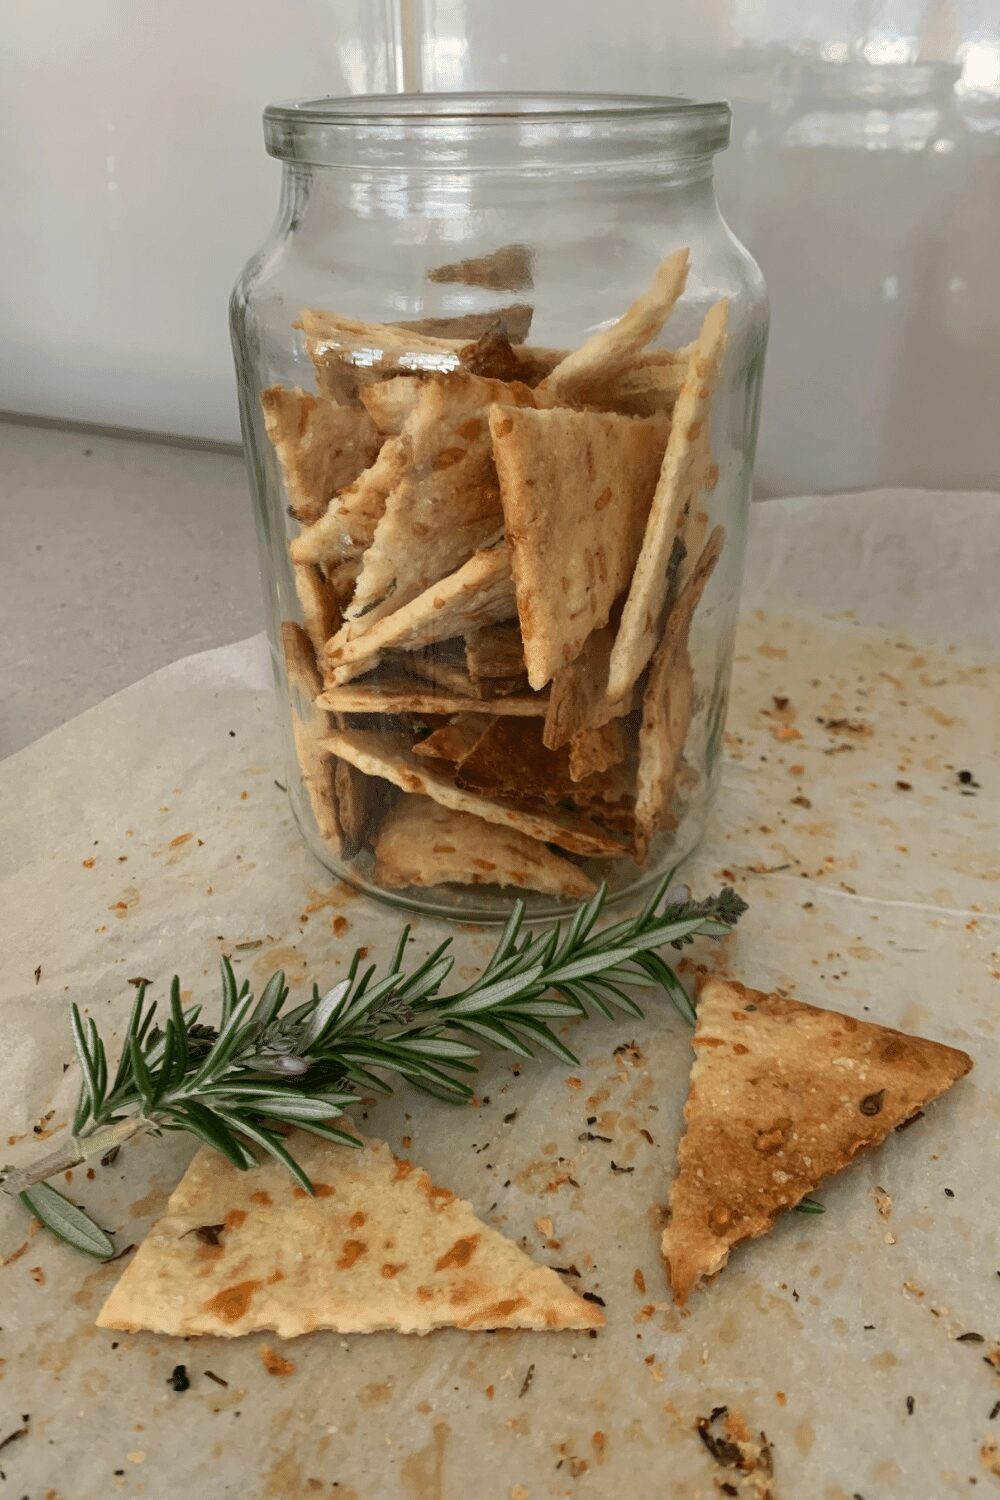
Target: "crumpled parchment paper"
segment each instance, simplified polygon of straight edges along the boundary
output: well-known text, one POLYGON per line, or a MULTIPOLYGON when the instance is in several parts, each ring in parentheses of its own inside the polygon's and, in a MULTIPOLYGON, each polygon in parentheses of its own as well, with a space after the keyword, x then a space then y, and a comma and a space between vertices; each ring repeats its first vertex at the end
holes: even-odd
MULTIPOLYGON (((98 1332, 92 1321, 120 1266, 98 1266, 38 1233, 12 1202, 0 1204, 0 1444, 3 1493, 39 1500, 172 1496, 436 1500, 546 1497, 772 1495, 784 1500, 935 1500, 997 1485, 1000 1268, 1000 937, 999 592, 1000 496, 881 492, 755 506, 723 783, 709 837, 685 871, 697 890, 732 878, 752 906, 730 943, 687 950, 686 968, 702 965, 967 1048, 976 1071, 921 1120, 821 1190, 824 1217, 789 1214, 768 1239, 743 1248, 682 1317, 669 1303, 657 1248, 690 1065, 689 1033, 665 1002, 652 1001, 645 1022, 590 1023, 571 1039, 580 1068, 488 1058, 475 1104, 459 1113, 402 1092, 362 1122, 475 1204, 481 1215, 606 1302, 608 1326, 599 1336, 441 1333, 427 1338, 314 1336, 282 1346, 295 1371, 275 1378, 260 1360, 266 1337, 180 1341, 98 1332), (725 1405, 772 1445, 773 1479, 723 1465, 699 1438, 694 1424, 725 1405), (175 1393, 167 1378, 183 1362, 191 1388, 175 1393)), ((274 968, 331 983, 357 943, 386 955, 400 918, 328 879, 302 844, 287 808, 265 643, 258 638, 178 662, 94 708, 0 766, 0 905, 5 933, 0 1012, 5 1157, 19 1161, 57 1143, 76 1084, 66 1003, 72 995, 114 1034, 143 975, 164 995, 170 974, 213 1005, 220 952, 259 984, 274 968)), ((194 1149, 178 1138, 130 1145, 113 1165, 65 1185, 125 1246, 139 1241, 194 1149)), ((454 932, 460 965, 478 965, 493 941, 488 932, 454 932)), ((425 919, 415 934, 423 952, 445 928, 425 919)))

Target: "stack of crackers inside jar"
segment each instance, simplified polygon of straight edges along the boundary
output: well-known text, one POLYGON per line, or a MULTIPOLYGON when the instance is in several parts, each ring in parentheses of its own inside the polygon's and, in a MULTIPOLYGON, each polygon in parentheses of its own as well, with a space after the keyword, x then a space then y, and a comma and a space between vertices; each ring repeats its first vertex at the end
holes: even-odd
MULTIPOLYGON (((318 832, 337 861, 361 856, 374 884, 390 890, 445 884, 512 886, 575 899, 594 890, 588 860, 646 860, 653 837, 671 827, 695 696, 688 642, 691 621, 725 539, 721 526, 709 532, 703 501, 716 482, 708 422, 726 340, 727 302, 712 305, 693 344, 675 350, 653 345, 684 288, 690 256, 681 249, 662 262, 648 288, 622 316, 570 352, 525 343, 532 310, 520 304, 488 314, 383 326, 307 309, 298 324, 316 372, 317 394, 275 385, 261 394, 265 420, 299 529, 288 545, 303 621, 282 624, 297 753, 318 832)), ((510 247, 431 277, 474 280, 519 252, 510 247)))

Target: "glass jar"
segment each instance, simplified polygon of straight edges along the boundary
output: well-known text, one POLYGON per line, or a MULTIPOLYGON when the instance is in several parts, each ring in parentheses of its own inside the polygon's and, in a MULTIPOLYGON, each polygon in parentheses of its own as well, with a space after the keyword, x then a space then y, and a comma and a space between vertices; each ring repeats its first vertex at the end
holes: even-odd
POLYGON ((244 443, 254 498, 292 806, 307 842, 329 870, 369 893, 440 916, 502 918, 518 893, 539 916, 568 908, 603 880, 614 897, 636 891, 696 846, 718 780, 767 328, 766 296, 759 269, 719 216, 711 164, 730 136, 727 104, 595 95, 448 95, 325 99, 271 107, 264 113, 267 150, 283 162, 281 205, 273 231, 242 273, 230 304, 244 443))

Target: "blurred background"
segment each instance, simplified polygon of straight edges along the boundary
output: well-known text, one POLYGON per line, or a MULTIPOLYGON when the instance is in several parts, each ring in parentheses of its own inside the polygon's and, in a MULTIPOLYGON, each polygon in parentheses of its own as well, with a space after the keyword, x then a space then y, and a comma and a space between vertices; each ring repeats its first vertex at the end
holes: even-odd
MULTIPOLYGON (((232 280, 267 230, 277 205, 280 167, 263 152, 259 114, 269 100, 328 93, 507 88, 625 90, 729 98, 735 115, 732 147, 717 162, 718 192, 725 216, 759 261, 771 286, 772 322, 757 473, 760 497, 893 485, 992 489, 1000 471, 1000 7, 997 0, 673 0, 505 0, 297 0, 293 7, 262 0, 163 0, 154 7, 123 0, 7 0, 0 91, 4 139, 0 412, 225 446, 191 464, 186 450, 146 452, 98 434, 86 442, 8 424, 1 436, 16 504, 4 527, 25 607, 12 610, 24 627, 39 586, 87 568, 105 598, 107 629, 83 639, 54 608, 45 641, 5 631, 1 661, 22 684, 44 664, 49 686, 81 706, 120 684, 124 631, 131 631, 126 681, 176 654, 257 628, 251 545, 242 475, 231 454, 239 433, 225 309, 232 280), (122 571, 152 566, 163 586, 124 618, 122 571), (121 504, 124 463, 130 503, 121 504)), ((41 702, 7 747, 47 727, 41 702)))

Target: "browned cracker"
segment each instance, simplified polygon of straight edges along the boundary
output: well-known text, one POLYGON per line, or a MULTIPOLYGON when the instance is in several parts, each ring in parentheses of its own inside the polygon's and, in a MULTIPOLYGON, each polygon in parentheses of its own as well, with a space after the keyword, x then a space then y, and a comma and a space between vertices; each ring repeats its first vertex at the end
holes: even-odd
POLYGON ((698 1281, 721 1270, 736 1244, 768 1233, 781 1213, 921 1112, 970 1070, 973 1061, 962 1051, 866 1021, 713 977, 701 989, 694 1042, 695 1057, 684 1115, 687 1130, 679 1146, 677 1173, 670 1192, 670 1222, 662 1237, 662 1251, 675 1300, 682 1305, 698 1281))
POLYGON ((603 627, 590 633, 576 657, 553 676, 545 728, 545 744, 552 749, 558 748, 583 731, 600 727, 628 710, 628 703, 608 704, 606 693, 607 672, 614 636, 611 628, 603 627))
POLYGON ((456 714, 451 720, 436 729, 424 739, 414 744, 413 751, 415 755, 457 764, 465 757, 491 725, 491 717, 473 712, 456 714))
POLYGON ((595 774, 609 770, 623 761, 626 753, 626 744, 621 721, 615 720, 599 727, 592 727, 581 730, 569 741, 569 768, 571 780, 576 783, 595 774))
POLYGON ((511 617, 516 610, 508 550, 503 545, 476 553, 450 576, 435 582, 419 596, 367 629, 364 621, 347 621, 328 646, 326 662, 337 682, 342 683, 373 668, 383 650, 411 651, 425 648, 436 641, 464 635, 467 631, 511 617))
POLYGON ((361 681, 327 685, 317 702, 331 712, 343 714, 359 713, 445 715, 464 712, 473 712, 491 716, 544 717, 547 704, 546 695, 537 693, 515 694, 488 699, 452 693, 437 685, 417 680, 408 674, 383 670, 361 681))
POLYGON ((584 411, 492 407, 490 421, 529 681, 538 689, 577 655, 591 631, 606 625, 612 605, 632 575, 663 453, 663 421, 584 411))
POLYGON ((519 622, 513 621, 491 625, 468 632, 465 643, 466 666, 472 680, 519 677, 527 675, 519 622))
POLYGON ((521 344, 528 337, 534 309, 528 304, 516 303, 483 312, 436 316, 400 321, 396 326, 447 340, 476 340, 497 325, 502 327, 510 341, 521 344))
POLYGON ((684 289, 689 265, 689 251, 682 249, 667 257, 658 268, 649 287, 614 324, 595 333, 560 363, 543 384, 564 399, 570 399, 593 383, 610 380, 631 365, 639 352, 657 336, 684 289))
POLYGON ((291 718, 295 747, 303 781, 320 835, 338 855, 342 850, 342 832, 334 783, 335 761, 323 739, 333 726, 330 716, 316 707, 314 700, 322 687, 312 646, 304 630, 295 621, 283 621, 280 629, 289 686, 302 705, 301 709, 293 700, 291 718))
POLYGON ((695 476, 706 478, 704 463, 708 420, 724 347, 728 305, 724 298, 709 310, 694 348, 673 418, 670 435, 634 575, 625 604, 609 667, 608 696, 612 702, 629 693, 656 648, 668 583, 668 562, 676 534, 694 497, 695 476))
POLYGON ((366 413, 355 408, 346 408, 296 388, 276 386, 261 391, 261 400, 266 432, 276 451, 292 511, 304 526, 321 517, 331 497, 351 482, 374 460, 379 445, 378 434, 366 413))
POLYGON ((502 246, 481 256, 473 257, 433 268, 427 272, 427 281, 434 283, 455 283, 498 290, 518 290, 532 287, 532 253, 527 246, 515 243, 502 246))
POLYGON ((317 659, 321 661, 327 641, 333 637, 340 626, 341 618, 335 590, 320 568, 311 564, 293 564, 293 575, 296 592, 302 609, 304 628, 317 659))
POLYGON ((639 761, 635 810, 637 860, 643 861, 654 833, 666 825, 681 756, 691 720, 694 695, 693 673, 688 652, 688 637, 692 618, 721 552, 725 533, 720 525, 713 530, 686 584, 669 613, 662 641, 654 654, 643 698, 643 714, 639 737, 639 761))
POLYGON ((582 899, 595 891, 594 883, 580 868, 549 850, 545 844, 515 829, 502 827, 471 814, 444 807, 425 797, 405 796, 387 818, 376 841, 374 879, 381 886, 391 889, 432 886, 444 883, 511 886, 574 899, 582 899))
POLYGON ((552 809, 542 810, 512 807, 458 787, 450 778, 433 769, 433 764, 414 756, 408 742, 392 742, 388 736, 359 730, 330 731, 325 744, 331 752, 371 775, 381 776, 406 792, 427 795, 443 806, 477 815, 488 822, 513 828, 545 843, 553 843, 580 855, 620 855, 625 852, 616 839, 581 814, 552 809))
POLYGON ((387 496, 399 481, 404 471, 407 458, 406 444, 402 436, 386 439, 373 464, 331 501, 324 514, 288 543, 293 562, 323 565, 327 568, 339 600, 349 599, 364 553, 371 544, 375 529, 384 512, 387 496))

